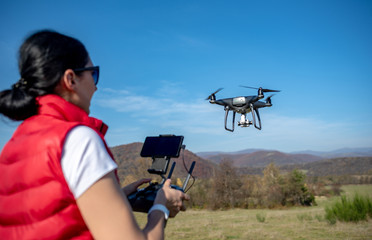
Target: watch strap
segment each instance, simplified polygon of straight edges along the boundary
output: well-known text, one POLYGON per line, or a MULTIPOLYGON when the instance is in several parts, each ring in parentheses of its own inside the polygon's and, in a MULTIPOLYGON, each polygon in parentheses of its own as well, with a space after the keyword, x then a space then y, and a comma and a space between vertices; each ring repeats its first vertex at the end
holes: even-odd
POLYGON ((160 204, 156 204, 152 206, 148 212, 148 214, 149 214, 154 211, 156 210, 160 211, 164 213, 165 220, 168 220, 169 216, 169 211, 164 205, 160 204))

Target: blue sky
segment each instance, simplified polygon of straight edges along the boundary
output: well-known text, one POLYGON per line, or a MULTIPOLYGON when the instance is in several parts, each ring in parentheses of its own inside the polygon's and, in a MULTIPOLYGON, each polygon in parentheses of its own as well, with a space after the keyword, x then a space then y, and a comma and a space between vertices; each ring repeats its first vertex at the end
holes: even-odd
MULTIPOLYGON (((287 152, 305 150, 327 151, 347 147, 372 147, 372 102, 370 97, 372 88, 372 1, 351 0, 293 1, 116 1, 27 1, 13 0, 0 2, 0 90, 7 89, 20 78, 17 68, 17 51, 25 37, 36 30, 52 29, 77 38, 85 44, 95 64, 101 67, 100 81, 92 102, 91 115, 102 119, 111 127, 105 138, 110 146, 144 141, 145 137, 166 134, 184 135, 187 148, 193 152, 210 151, 235 151, 251 148, 274 149, 287 152), (239 85, 283 90, 272 98, 273 107, 261 109, 262 129, 236 127, 233 133, 224 130, 224 112, 222 107, 210 104, 204 99, 221 86, 225 89, 217 94, 217 98, 256 95, 256 90, 242 88, 239 85)), ((0 122, 0 147, 2 148, 18 124, 2 118, 0 122)))

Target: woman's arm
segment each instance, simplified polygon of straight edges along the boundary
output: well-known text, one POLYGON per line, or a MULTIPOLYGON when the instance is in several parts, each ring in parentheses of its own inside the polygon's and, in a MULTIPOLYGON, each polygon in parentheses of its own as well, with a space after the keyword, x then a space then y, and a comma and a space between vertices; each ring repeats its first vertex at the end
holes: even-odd
MULTIPOLYGON (((164 214, 160 211, 153 211, 148 217, 148 222, 145 228, 141 230, 136 222, 132 210, 126 197, 119 185, 113 172, 110 172, 95 183, 77 199, 77 203, 84 220, 95 239, 164 239, 164 229, 165 221, 164 214)), ((163 188, 159 191, 154 203, 166 205, 170 212, 170 216, 173 217, 181 210, 185 210, 182 201, 189 198, 185 194, 180 191, 176 190, 170 188, 170 181, 166 181, 163 188)))

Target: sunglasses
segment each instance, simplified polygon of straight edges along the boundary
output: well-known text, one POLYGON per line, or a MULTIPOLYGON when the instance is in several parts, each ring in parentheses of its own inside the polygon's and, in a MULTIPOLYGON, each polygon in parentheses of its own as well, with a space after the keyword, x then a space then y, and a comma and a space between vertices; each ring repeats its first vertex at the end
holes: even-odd
POLYGON ((75 72, 92 71, 92 76, 94 80, 95 85, 99 84, 98 83, 99 77, 99 66, 92 66, 94 67, 89 67, 73 69, 74 73, 75 72))

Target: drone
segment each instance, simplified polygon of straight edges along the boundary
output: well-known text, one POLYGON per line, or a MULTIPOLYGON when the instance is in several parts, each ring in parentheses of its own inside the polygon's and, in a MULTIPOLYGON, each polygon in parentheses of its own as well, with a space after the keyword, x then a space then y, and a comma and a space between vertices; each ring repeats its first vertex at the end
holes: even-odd
POLYGON ((211 104, 215 104, 224 106, 225 114, 225 130, 232 132, 234 131, 234 127, 235 117, 236 113, 242 114, 239 122, 238 121, 238 126, 243 127, 248 127, 253 124, 256 129, 260 130, 262 129, 260 116, 258 109, 265 107, 272 107, 271 97, 275 96, 273 94, 265 99, 265 102, 259 100, 264 98, 264 93, 269 92, 280 92, 280 90, 275 90, 260 88, 241 86, 245 88, 256 89, 258 90, 258 94, 254 96, 243 96, 231 98, 220 99, 216 99, 216 94, 224 88, 220 88, 214 92, 206 98, 211 104), (227 125, 227 122, 229 111, 233 111, 232 123, 232 127, 230 129, 227 125), (247 117, 247 113, 252 113, 252 122, 247 117))

